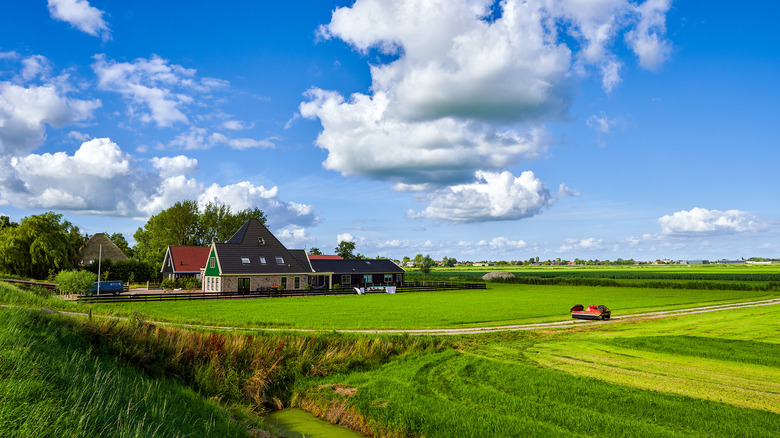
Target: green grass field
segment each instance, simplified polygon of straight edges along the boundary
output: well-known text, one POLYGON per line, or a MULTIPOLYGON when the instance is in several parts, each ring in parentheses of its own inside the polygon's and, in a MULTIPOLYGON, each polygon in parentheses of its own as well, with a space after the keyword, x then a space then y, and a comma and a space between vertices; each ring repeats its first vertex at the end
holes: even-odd
MULTIPOLYGON (((210 399, 268 406, 298 406, 365 431, 400 437, 546 436, 691 437, 780 437, 780 305, 653 319, 622 320, 611 324, 584 323, 563 328, 439 338, 335 334, 327 330, 351 328, 460 328, 570 319, 568 309, 574 304, 607 304, 615 316, 778 297, 780 291, 667 289, 620 287, 539 286, 490 283, 487 290, 386 295, 150 303, 93 306, 62 304, 72 310, 93 309, 93 313, 142 314, 143 319, 250 327, 315 328, 326 333, 213 333, 160 327, 137 321, 100 321, 57 325, 60 316, 41 316, 35 321, 16 320, 18 311, 0 311, 0 436, 20 436, 7 432, 17 419, 36 415, 25 430, 44 436, 73 435, 81 421, 93 427, 80 436, 96 436, 112 427, 122 426, 123 436, 205 436, 185 424, 165 420, 179 409, 188 424, 208 424, 217 436, 233 434, 226 411, 210 399), (100 398, 95 405, 69 395, 93 393, 100 398), (108 370, 98 386, 86 385, 100 370, 108 370), (144 403, 132 401, 152 391, 159 396, 144 403), (180 387, 178 380, 150 376, 179 375, 189 388, 180 387), (62 391, 62 382, 79 382, 72 391, 62 391), (105 387, 121 387, 124 391, 104 391, 105 387), (62 406, 79 406, 67 414, 62 406)), ((39 299, 0 284, 0 301, 56 308, 57 301, 39 299)))
POLYGON ((118 312, 126 314, 134 310, 152 319, 183 323, 248 327, 307 328, 326 330, 337 329, 398 329, 475 327, 551 321, 569 319, 569 308, 575 304, 606 304, 615 315, 684 308, 704 304, 719 304, 731 302, 757 300, 780 296, 780 291, 747 291, 628 288, 619 287, 545 286, 498 284, 490 283, 487 290, 365 295, 263 299, 141 303, 94 305, 94 312, 118 312))
POLYGON ((761 437, 780 436, 780 367, 777 362, 780 305, 762 308, 604 326, 589 326, 538 333, 510 333, 462 338, 456 350, 402 359, 368 372, 333 377, 326 380, 340 388, 353 388, 354 395, 341 398, 321 383, 308 390, 311 397, 338 400, 330 403, 349 405, 379 423, 414 436, 439 437, 474 436, 616 436, 621 437, 656 436, 761 437))

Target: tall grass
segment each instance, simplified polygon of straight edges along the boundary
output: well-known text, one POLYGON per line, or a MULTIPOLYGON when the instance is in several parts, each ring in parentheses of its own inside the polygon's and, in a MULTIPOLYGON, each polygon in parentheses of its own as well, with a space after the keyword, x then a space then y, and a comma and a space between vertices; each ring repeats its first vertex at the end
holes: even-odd
POLYGON ((0 311, 0 431, 0 437, 160 437, 205 436, 246 437, 246 426, 235 422, 215 404, 199 397, 192 391, 165 379, 152 379, 112 357, 97 352, 73 323, 55 315, 46 315, 36 311, 5 309, 0 311))
POLYGON ((114 354, 141 368, 151 375, 173 377, 186 383, 203 395, 225 401, 253 406, 259 412, 289 405, 297 380, 307 376, 322 376, 368 369, 394 357, 443 350, 449 345, 446 341, 429 338, 402 336, 356 336, 339 334, 309 335, 277 333, 263 333, 250 336, 236 333, 208 333, 161 327, 138 319, 129 323, 113 320, 84 323, 84 329, 96 346, 110 354, 114 354))

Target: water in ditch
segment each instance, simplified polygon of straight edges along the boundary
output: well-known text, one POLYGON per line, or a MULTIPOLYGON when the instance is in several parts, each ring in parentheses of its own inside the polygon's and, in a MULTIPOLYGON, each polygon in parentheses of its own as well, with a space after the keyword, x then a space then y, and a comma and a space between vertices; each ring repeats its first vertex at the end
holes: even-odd
POLYGON ((364 435, 341 426, 332 424, 302 410, 293 408, 276 411, 271 414, 264 420, 264 424, 269 431, 278 436, 289 438, 361 438, 365 436, 364 435))

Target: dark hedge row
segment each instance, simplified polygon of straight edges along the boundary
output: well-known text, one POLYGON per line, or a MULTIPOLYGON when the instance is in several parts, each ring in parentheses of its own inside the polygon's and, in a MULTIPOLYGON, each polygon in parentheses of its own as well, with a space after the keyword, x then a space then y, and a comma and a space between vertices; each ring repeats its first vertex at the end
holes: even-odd
POLYGON ((529 276, 518 276, 520 277, 490 280, 494 282, 501 283, 535 285, 560 285, 606 287, 626 287, 672 289, 728 290, 755 291, 769 291, 780 290, 780 281, 776 281, 760 283, 756 282, 710 281, 668 281, 658 280, 632 281, 625 279, 599 278, 567 277, 563 276, 553 277, 529 276))

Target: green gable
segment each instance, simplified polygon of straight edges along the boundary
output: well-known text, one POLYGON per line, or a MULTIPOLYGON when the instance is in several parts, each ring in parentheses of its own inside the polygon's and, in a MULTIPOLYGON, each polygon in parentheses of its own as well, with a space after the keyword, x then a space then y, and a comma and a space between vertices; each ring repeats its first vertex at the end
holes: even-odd
POLYGON ((216 276, 220 276, 221 274, 215 248, 213 246, 207 259, 206 266, 204 276, 210 276, 214 277, 216 276))

